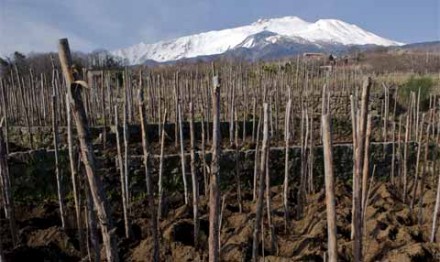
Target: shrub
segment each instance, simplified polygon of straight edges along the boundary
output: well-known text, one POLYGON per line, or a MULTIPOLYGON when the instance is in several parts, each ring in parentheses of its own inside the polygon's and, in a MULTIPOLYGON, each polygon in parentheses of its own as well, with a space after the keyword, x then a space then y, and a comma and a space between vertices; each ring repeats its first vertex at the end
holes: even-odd
POLYGON ((409 106, 410 101, 411 97, 411 92, 413 92, 417 95, 420 88, 420 111, 426 111, 429 106, 429 98, 434 82, 432 78, 426 76, 420 77, 411 76, 408 80, 403 86, 399 88, 399 98, 402 104, 409 106))

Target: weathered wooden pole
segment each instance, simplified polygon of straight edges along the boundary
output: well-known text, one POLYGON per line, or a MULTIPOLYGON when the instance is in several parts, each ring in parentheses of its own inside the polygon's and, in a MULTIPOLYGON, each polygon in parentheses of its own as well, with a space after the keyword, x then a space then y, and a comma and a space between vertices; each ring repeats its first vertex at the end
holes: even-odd
POLYGON ((202 117, 201 122, 201 151, 202 165, 204 184, 204 195, 207 196, 209 195, 209 180, 207 172, 206 154, 205 147, 206 149, 205 128, 205 122, 203 109, 202 107, 201 114, 202 117))
POLYGON ((195 247, 198 247, 198 233, 199 229, 198 212, 199 193, 198 184, 198 180, 196 167, 195 146, 194 122, 194 107, 191 101, 189 105, 190 109, 190 154, 191 158, 190 163, 192 183, 193 199, 193 212, 194 234, 194 243, 195 247))
POLYGON ((147 135, 147 113, 146 115, 144 96, 142 85, 142 76, 141 74, 138 94, 139 112, 141 122, 142 134, 143 160, 144 167, 148 200, 150 213, 151 213, 152 228, 151 229, 153 237, 154 244, 153 253, 153 262, 159 262, 159 247, 158 224, 154 200, 154 195, 152 186, 151 175, 149 169, 149 154, 147 135))
POLYGON ((115 243, 116 243, 114 233, 113 222, 110 215, 108 202, 100 178, 96 174, 96 167, 92 144, 86 116, 81 96, 81 90, 83 87, 77 82, 78 78, 77 74, 72 71, 72 62, 69 45, 67 39, 60 39, 58 45, 59 53, 59 57, 64 77, 65 77, 70 102, 73 115, 75 119, 82 157, 82 161, 85 167, 89 185, 94 204, 97 211, 103 239, 103 243, 105 248, 107 260, 110 262, 119 260, 115 243))
POLYGON ((178 115, 178 107, 180 98, 179 93, 179 72, 176 72, 174 76, 174 86, 173 84, 174 96, 175 114, 175 147, 179 146, 178 145, 178 131, 179 133, 178 126, 178 120, 179 122, 178 115))
MULTIPOLYGON (((388 134, 388 127, 389 109, 389 88, 385 85, 387 84, 383 83, 384 93, 385 102, 384 103, 384 110, 383 135, 383 142, 387 142, 388 134)), ((384 147, 385 149, 385 145, 384 143, 384 147)))
MULTIPOLYGON (((90 190, 88 185, 85 185, 84 192, 85 190, 86 200, 85 212, 86 220, 86 226, 88 233, 90 237, 90 243, 87 241, 89 261, 97 262, 101 261, 100 247, 96 217, 96 213, 93 206, 93 202, 90 190)), ((85 172, 82 167, 81 173, 85 172)))
POLYGON ((51 103, 52 101, 52 124, 53 140, 55 160, 55 171, 57 187, 57 192, 59 208, 60 215, 62 228, 66 230, 66 225, 65 202, 65 196, 62 183, 62 177, 60 171, 59 161, 58 146, 58 134, 57 109, 57 105, 55 88, 55 84, 53 81, 53 93, 51 103))
POLYGON ((6 149, 6 153, 9 154, 9 139, 8 112, 8 106, 6 87, 3 82, 3 79, 0 79, 0 83, 2 99, 2 108, 4 120, 4 137, 6 149))
POLYGON ((219 221, 220 194, 219 190, 220 160, 221 151, 220 144, 221 139, 220 126, 220 81, 218 76, 214 76, 213 79, 212 99, 213 115, 213 126, 212 149, 212 155, 211 172, 210 181, 209 210, 209 262, 215 262, 219 261, 219 221))
POLYGON ((284 210, 285 228, 285 232, 287 232, 287 225, 289 217, 288 201, 289 185, 289 154, 290 132, 290 116, 292 100, 289 98, 286 108, 285 119, 285 128, 284 132, 285 148, 285 172, 284 176, 283 197, 284 210))
POLYGON ((358 129, 356 151, 355 174, 353 184, 354 204, 353 229, 354 242, 353 240, 354 261, 357 262, 362 261, 362 190, 361 179, 363 170, 365 149, 365 139, 367 127, 368 104, 369 102, 369 94, 372 83, 371 78, 368 77, 364 80, 362 90, 361 107, 359 123, 358 129))
POLYGON ((235 127, 236 125, 235 132, 234 146, 235 148, 235 175, 237 191, 237 200, 239 208, 239 213, 242 213, 243 206, 242 199, 241 187, 240 174, 240 160, 239 162, 240 156, 239 148, 240 146, 238 140, 238 115, 237 111, 234 111, 235 115, 235 127))
MULTIPOLYGON (((440 172, 439 168, 433 169, 438 173, 437 184, 438 182, 436 196, 436 201, 434 210, 433 215, 433 220, 431 230, 430 238, 430 242, 435 242, 436 240, 436 234, 438 226, 438 222, 440 209, 440 172)), ((437 141, 437 144, 440 144, 440 114, 438 114, 439 121, 437 123, 437 136, 435 140, 437 141)), ((439 162, 438 164, 440 158, 437 158, 436 164, 439 165, 439 162)), ((437 153, 436 155, 438 156, 439 149, 437 147, 437 153)), ((439 107, 440 105, 440 99, 439 101, 439 107)))
POLYGON ((2 201, 4 205, 5 219, 6 217, 9 221, 13 247, 15 247, 17 243, 17 237, 18 237, 15 218, 15 212, 11 188, 11 183, 10 179, 8 161, 7 159, 8 157, 6 149, 6 145, 3 132, 3 127, 4 117, 0 121, 0 190, 2 201))
POLYGON ((157 218, 158 220, 162 218, 163 214, 163 162, 164 156, 165 136, 165 126, 167 119, 167 110, 165 109, 164 115, 162 120, 163 120, 161 131, 161 139, 159 164, 158 185, 158 209, 157 218))
POLYGON ((438 226, 439 215, 440 207, 440 174, 439 172, 437 185, 436 200, 433 215, 433 219, 432 224, 430 238, 430 242, 434 243, 435 241, 436 243, 436 237, 438 226))
MULTIPOLYGON (((369 182, 370 162, 370 142, 371 134, 372 126, 371 128, 372 123, 370 122, 372 122, 370 114, 368 114, 366 135, 365 136, 365 146, 364 161, 363 165, 362 182, 362 210, 366 207, 368 195, 369 187, 368 180, 369 182)), ((363 211, 361 212, 364 213, 363 211)))
POLYGON ((129 184, 129 161, 128 156, 129 146, 128 148, 129 139, 128 122, 130 114, 130 103, 128 97, 128 91, 127 89, 129 85, 126 82, 125 74, 123 74, 123 90, 124 94, 123 111, 123 132, 124 154, 124 177, 125 195, 126 207, 128 211, 126 223, 127 223, 126 228, 126 233, 127 239, 129 236, 129 219, 128 217, 131 212, 129 184))
POLYGON ((180 148, 181 168, 183 182, 184 190, 184 196, 185 204, 188 205, 189 199, 188 192, 188 188, 186 174, 186 165, 184 147, 183 126, 182 119, 181 106, 179 102, 177 112, 178 110, 179 136, 180 148))
MULTIPOLYGON (((229 136, 230 146, 232 147, 234 143, 234 111, 236 110, 235 107, 235 86, 232 85, 231 87, 232 91, 231 90, 232 94, 231 100, 229 112, 230 113, 229 126, 229 136)), ((236 127, 237 129, 239 128, 237 127, 236 127)))
POLYGON ((252 143, 256 142, 255 141, 256 133, 255 134, 256 128, 255 130, 256 126, 256 99, 254 96, 253 101, 253 105, 252 109, 253 107, 252 115, 253 113, 252 128, 252 143))
POLYGON ((313 116, 311 116, 310 119, 310 126, 309 145, 309 163, 308 182, 309 180, 308 187, 308 192, 313 194, 315 192, 314 181, 314 138, 313 133, 314 128, 313 123, 313 116))
POLYGON ((270 147, 270 143, 268 143, 268 146, 266 156, 266 167, 265 174, 266 184, 265 182, 266 190, 265 189, 266 197, 266 201, 267 221, 270 233, 270 248, 271 252, 275 252, 276 246, 276 239, 275 228, 273 222, 272 215, 273 217, 272 210, 272 202, 270 188, 270 178, 269 161, 270 147))
MULTIPOLYGON (((424 189, 425 185, 428 161, 429 148, 430 138, 431 128, 431 124, 433 119, 434 111, 433 109, 430 109, 429 116, 428 124, 426 132, 426 140, 425 144, 424 153, 423 166, 421 171, 420 192, 420 194, 418 204, 418 223, 421 228, 423 221, 423 214, 422 210, 423 210, 424 189)), ((417 191, 414 195, 413 199, 416 199, 417 193, 417 191)), ((423 119, 422 122, 423 124, 423 119)))
POLYGON ((75 162, 72 131, 71 115, 70 104, 68 98, 68 94, 66 94, 66 108, 67 130, 67 135, 68 151, 70 167, 71 174, 71 178, 75 208, 76 220, 78 232, 78 240, 79 242, 81 255, 83 256, 85 255, 84 234, 82 226, 81 211, 81 206, 79 194, 78 181, 77 177, 78 175, 75 162))
POLYGON ((101 93, 102 113, 103 123, 102 136, 102 140, 103 150, 107 149, 106 148, 107 140, 107 113, 106 109, 105 90, 105 86, 107 86, 109 85, 109 81, 104 81, 108 78, 105 77, 104 71, 101 71, 101 86, 100 84, 101 89, 101 93))
POLYGON ((391 173, 390 178, 392 186, 393 185, 395 185, 395 178, 396 154, 396 122, 393 117, 393 119, 392 144, 392 152, 391 169, 391 173))
POLYGON ((261 108, 260 112, 260 116, 259 118, 256 133, 257 131, 256 139, 255 152, 254 163, 254 167, 253 186, 253 200, 254 202, 257 198, 257 184, 259 172, 258 171, 258 165, 259 161, 258 161, 260 149, 259 147, 260 133, 261 119, 263 115, 261 112, 262 110, 261 108))
POLYGON ((258 251, 260 231, 262 226, 263 208, 264 201, 265 181, 266 164, 267 162, 266 160, 268 152, 269 126, 269 119, 268 104, 264 102, 263 107, 264 115, 263 134, 262 147, 260 167, 259 174, 258 173, 259 180, 259 184, 257 200, 256 205, 256 215, 254 227, 253 232, 252 260, 254 262, 258 262, 258 251))
MULTIPOLYGON (((357 141, 358 116, 357 95, 357 89, 355 89, 355 93, 354 95, 350 95, 351 109, 352 131, 352 137, 353 143, 352 141, 353 157, 353 170, 352 181, 354 182, 356 174, 355 173, 356 159, 357 159, 356 155, 357 141)), ((355 195, 353 192, 352 201, 352 217, 354 217, 355 199, 355 195)), ((354 237, 354 221, 352 218, 351 229, 351 238, 353 241, 354 237)), ((324 97, 322 101, 325 101, 324 97)), ((352 187, 354 188, 354 183, 353 185, 352 187)))
POLYGON ((19 90, 21 95, 20 95, 22 107, 24 112, 26 124, 27 125, 29 140, 31 150, 32 149, 34 149, 33 139, 33 135, 31 127, 31 124, 28 111, 28 107, 26 105, 25 100, 24 87, 23 89, 24 83, 24 81, 21 81, 24 79, 20 79, 20 77, 17 66, 14 66, 15 70, 18 84, 19 90))
POLYGON ((416 129, 417 135, 416 134, 417 144, 417 148, 416 165, 414 179, 414 183, 412 197, 410 203, 410 210, 413 211, 416 196, 418 188, 419 180, 420 175, 419 175, 421 151, 422 144, 423 130, 423 126, 425 115, 424 113, 422 116, 422 120, 420 124, 417 124, 417 131, 416 129))
POLYGON ((406 124, 405 129, 406 127, 405 134, 405 141, 403 151, 403 177, 403 190, 402 194, 403 194, 402 198, 403 203, 406 203, 407 192, 408 184, 407 186, 408 169, 407 165, 408 157, 408 145, 410 137, 410 115, 408 111, 406 118, 406 124))
POLYGON ((117 106, 116 104, 114 109, 115 113, 115 129, 116 139, 117 153, 118 157, 117 157, 120 174, 121 193, 124 222, 124 227, 125 237, 129 239, 129 231, 128 210, 128 205, 126 189, 125 183, 126 183, 124 168, 123 155, 122 157, 121 141, 119 129, 118 110, 117 106))
POLYGON ((334 181, 333 162, 332 142, 331 119, 329 113, 322 114, 322 127, 324 154, 325 182, 326 201, 327 219, 328 243, 328 256, 330 262, 338 262, 337 243, 336 210, 335 205, 334 181))

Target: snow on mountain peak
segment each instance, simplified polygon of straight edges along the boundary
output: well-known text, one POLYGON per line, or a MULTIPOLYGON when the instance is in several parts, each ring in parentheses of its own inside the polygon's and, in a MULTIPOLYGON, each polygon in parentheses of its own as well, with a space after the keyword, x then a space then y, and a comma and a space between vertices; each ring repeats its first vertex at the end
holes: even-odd
POLYGON ((142 63, 148 60, 154 60, 160 62, 171 61, 186 58, 201 56, 220 54, 232 49, 240 47, 251 48, 258 42, 263 43, 274 43, 279 39, 286 38, 299 43, 311 42, 312 43, 320 43, 344 45, 380 45, 384 46, 401 45, 401 43, 383 38, 356 26, 336 19, 321 19, 313 23, 307 22, 296 16, 288 16, 279 18, 261 19, 249 25, 228 29, 207 32, 188 36, 184 36, 176 39, 149 44, 141 43, 124 49, 120 49, 112 52, 115 55, 127 59, 130 64, 137 64, 142 63))

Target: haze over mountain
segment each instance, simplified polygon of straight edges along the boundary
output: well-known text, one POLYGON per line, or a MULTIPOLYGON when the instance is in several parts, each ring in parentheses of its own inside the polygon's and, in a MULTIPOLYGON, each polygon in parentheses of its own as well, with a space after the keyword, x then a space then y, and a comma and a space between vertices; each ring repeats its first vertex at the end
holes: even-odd
POLYGON ((321 19, 315 22, 309 22, 293 16, 279 18, 267 19, 261 19, 249 25, 191 35, 151 44, 140 43, 130 47, 112 51, 113 55, 126 59, 129 64, 141 64, 149 61, 162 62, 168 62, 183 59, 212 56, 224 54, 234 56, 243 56, 249 59, 261 59, 314 51, 338 51, 345 50, 354 46, 364 47, 369 46, 399 46, 403 43, 384 38, 357 26, 340 20, 332 19, 321 19))

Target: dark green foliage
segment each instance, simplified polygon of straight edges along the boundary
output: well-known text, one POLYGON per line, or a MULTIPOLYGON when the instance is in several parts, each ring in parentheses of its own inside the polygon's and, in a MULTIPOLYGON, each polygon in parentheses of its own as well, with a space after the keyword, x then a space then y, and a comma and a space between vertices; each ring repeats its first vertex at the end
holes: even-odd
POLYGON ((402 104, 408 105, 410 101, 411 92, 413 92, 417 95, 420 88, 420 110, 425 112, 428 108, 429 104, 429 97, 431 93, 431 90, 434 84, 433 79, 427 76, 423 76, 419 77, 415 76, 411 76, 408 80, 403 86, 399 88, 399 98, 402 104))
POLYGON ((36 201, 37 202, 42 201, 45 199, 56 199, 56 183, 54 171, 54 160, 53 155, 42 153, 41 154, 37 154, 29 159, 19 163, 10 163, 10 168, 12 184, 12 192, 15 201, 20 202, 36 201))

